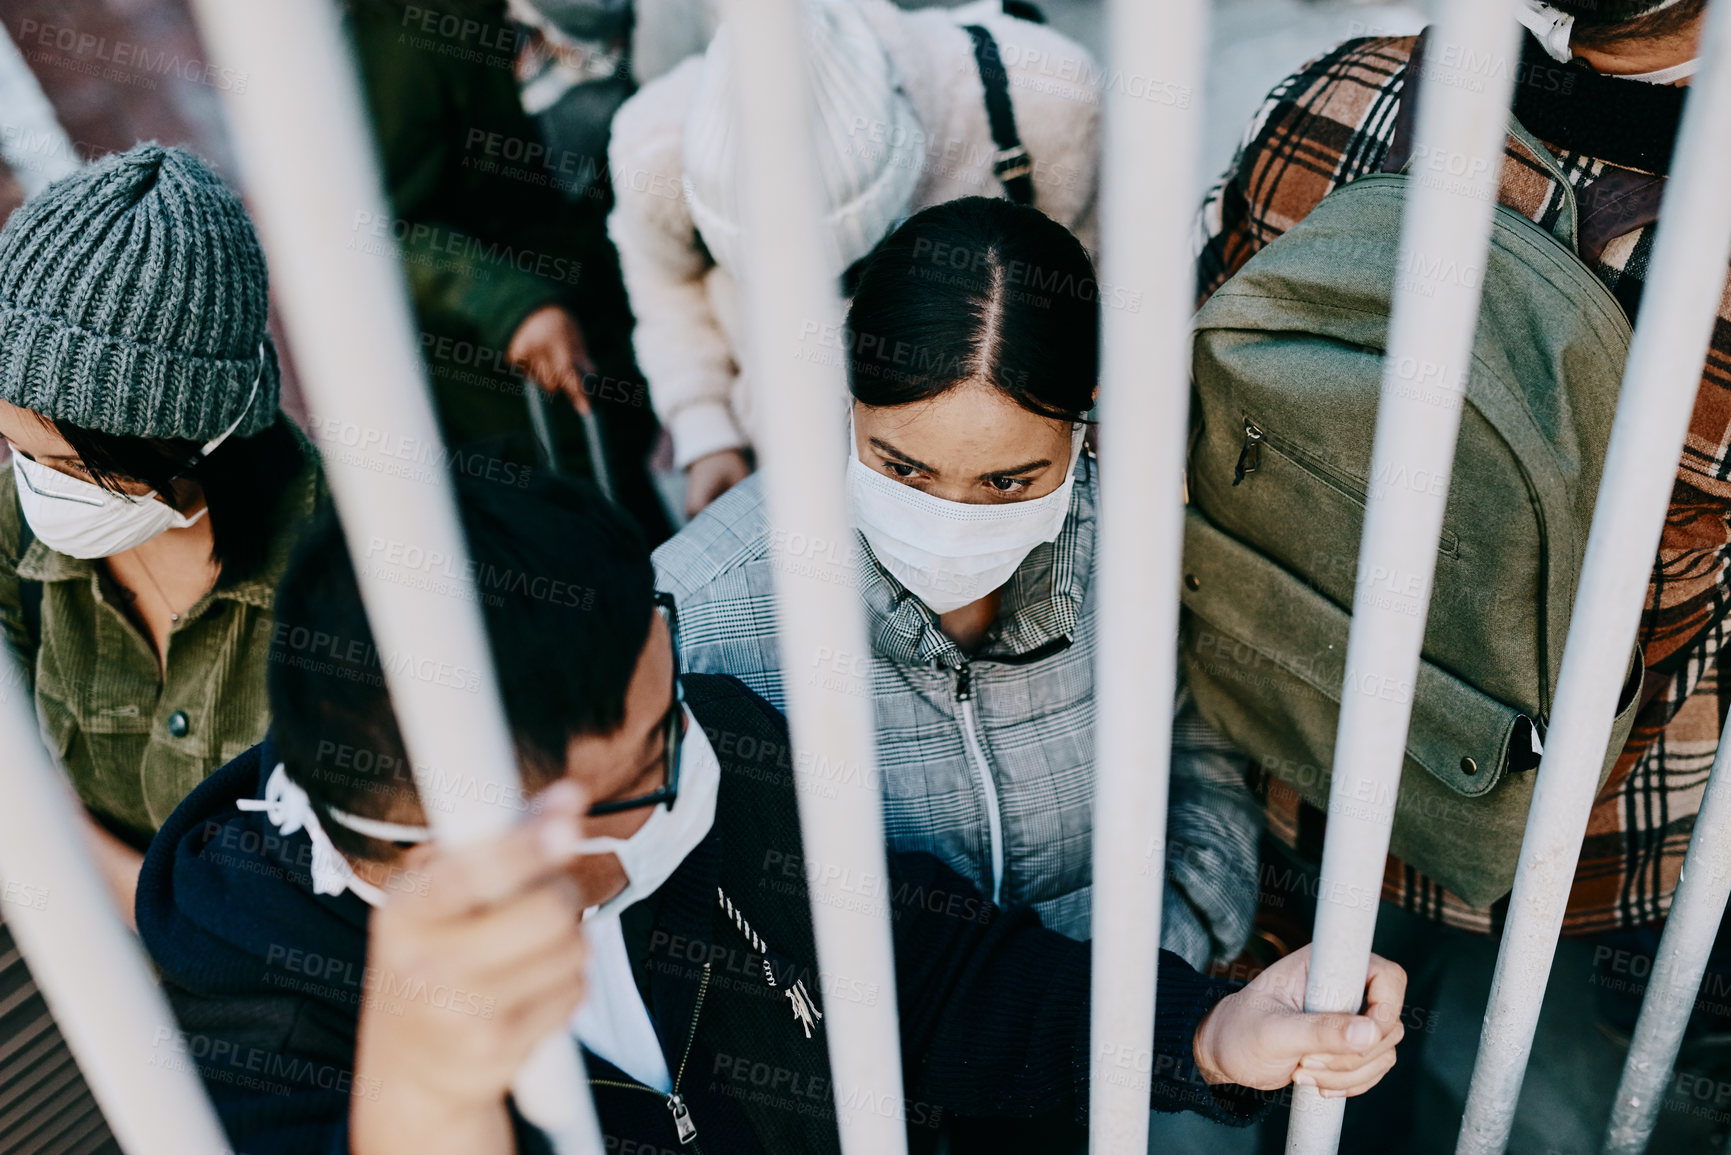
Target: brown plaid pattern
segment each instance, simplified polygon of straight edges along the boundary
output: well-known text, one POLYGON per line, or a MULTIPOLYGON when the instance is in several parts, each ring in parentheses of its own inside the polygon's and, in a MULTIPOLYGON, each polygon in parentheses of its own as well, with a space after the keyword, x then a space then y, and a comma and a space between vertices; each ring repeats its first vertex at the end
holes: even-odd
MULTIPOLYGON (((1578 934, 1649 923, 1668 910, 1728 705, 1718 669, 1731 558, 1731 289, 1728 285, 1703 376, 1649 590, 1641 632, 1650 688, 1657 677, 1665 683, 1641 713, 1628 744, 1591 816, 1564 928, 1578 934)), ((1204 300, 1262 246, 1287 230, 1333 189, 1380 168, 1389 148, 1415 38, 1356 39, 1325 53, 1276 86, 1253 119, 1233 165, 1205 201, 1200 220, 1199 290, 1204 300)), ((1463 929, 1491 931, 1501 924, 1502 908, 1475 909, 1391 856, 1385 876, 1384 899, 1463 929)), ((1500 189, 1501 202, 1547 227, 1560 209, 1559 190, 1522 145, 1510 139, 1500 189)), ((1652 228, 1637 228, 1606 245, 1595 270, 1632 317, 1638 308, 1653 244, 1652 228)), ((1291 846, 1314 841, 1322 817, 1279 782, 1267 782, 1265 808, 1270 830, 1291 846)), ((1612 167, 1602 160, 1558 150, 1557 156, 1579 196, 1612 167)))

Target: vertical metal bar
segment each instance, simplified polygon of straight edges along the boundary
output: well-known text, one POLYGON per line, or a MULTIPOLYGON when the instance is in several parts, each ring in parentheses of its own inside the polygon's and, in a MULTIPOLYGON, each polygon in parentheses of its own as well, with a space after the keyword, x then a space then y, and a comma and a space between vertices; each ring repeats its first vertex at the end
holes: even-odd
MULTIPOLYGON (((370 224, 390 221, 357 80, 335 6, 327 0, 195 0, 194 11, 212 56, 250 78, 245 93, 227 92, 227 109, 314 422, 321 436, 326 476, 341 517, 377 648, 385 660, 387 683, 425 808, 441 840, 462 844, 499 831, 518 819, 519 778, 477 599, 450 596, 445 582, 417 582, 414 561, 383 565, 384 557, 417 558, 436 576, 470 571, 395 244, 375 241, 370 224), (479 675, 478 680, 416 676, 428 656, 479 675)), ((561 1155, 603 1151, 575 1040, 561 1032, 544 1044, 515 1084, 518 1109, 552 1138, 561 1155)))
POLYGON ((115 1137, 131 1155, 224 1155, 229 1148, 167 1001, 155 983, 137 939, 124 928, 91 857, 77 815, 78 802, 41 743, 29 683, 16 656, 0 642, 0 787, 0 901, 5 901, 5 919, 115 1137))
POLYGON ((1104 78, 1101 281, 1128 289, 1139 308, 1103 310, 1100 413, 1102 509, 1095 582, 1103 622, 1094 674, 1098 705, 1096 794, 1093 813, 1092 964, 1089 1107, 1091 1152, 1141 1155, 1147 1148, 1172 714, 1159 705, 1174 700, 1183 514, 1182 484, 1189 402, 1190 324, 1195 298, 1192 233, 1200 149, 1207 10, 1204 0, 1112 0, 1107 17, 1112 48, 1104 78), (1176 94, 1169 103, 1143 97, 1155 91, 1176 94))
POLYGON ((550 474, 557 476, 563 473, 559 460, 550 424, 546 394, 536 383, 525 379, 523 383, 525 407, 541 466, 550 474))
MULTIPOLYGON (((113 916, 112 900, 84 847, 77 802, 41 742, 31 702, 30 682, 19 660, 0 642, 0 749, 8 752, 0 788, 9 802, 0 811, 0 899, 15 939, 113 1134, 128 1152, 227 1152, 227 1144, 170 1008, 155 983, 140 944, 113 916)), ((81 161, 21 53, 0 28, 0 105, 12 118, 0 138, 0 150, 28 196, 80 167, 81 161)))
MULTIPOLYGON (((1306 1006, 1313 1011, 1356 1012, 1361 1005, 1401 770, 1441 528, 1480 302, 1480 277, 1426 277, 1416 274, 1396 278, 1357 573, 1396 576, 1391 588, 1416 590, 1412 597, 1356 597, 1349 637, 1306 1006), (1445 486, 1422 490, 1389 480, 1418 475, 1445 479, 1445 486)), ((1484 268, 1501 170, 1519 35, 1509 0, 1450 0, 1433 28, 1422 79, 1413 171, 1402 226, 1400 269, 1420 269, 1442 255, 1450 267, 1484 268)), ((1338 1147, 1345 1100, 1324 1100, 1314 1088, 1295 1088, 1287 1151, 1293 1155, 1324 1155, 1338 1147)))
POLYGON ((0 152, 27 197, 78 168, 82 162, 28 64, 4 28, 0 26, 0 108, 6 116, 5 131, 0 133, 0 152))
POLYGON ((602 430, 600 414, 592 405, 588 412, 580 414, 585 436, 594 482, 608 500, 617 500, 616 491, 613 484, 607 452, 602 430))
POLYGON ((1607 1129, 1603 1155, 1639 1155, 1646 1150, 1690 1015, 1695 1008, 1701 983, 1731 892, 1731 751, 1731 731, 1722 731, 1718 750, 1653 967, 1607 1129))
POLYGON ((1457 1150, 1462 1155, 1495 1155, 1507 1142, 1617 702, 1694 403, 1731 262, 1731 153, 1723 146, 1731 137, 1731 3, 1710 4, 1701 46, 1702 68, 1686 102, 1637 328, 1633 336, 1563 659, 1546 749, 1541 761, 1457 1150))
POLYGON ((824 266, 818 176, 811 161, 811 109, 802 7, 798 0, 751 0, 730 5, 724 12, 739 45, 750 45, 750 66, 739 69, 736 113, 742 148, 742 194, 749 240, 745 276, 749 347, 764 352, 751 366, 762 416, 757 446, 777 552, 775 570, 781 661, 795 755, 796 779, 818 958, 829 989, 844 990, 856 979, 879 994, 873 1003, 829 997, 823 1007, 842 1150, 850 1155, 895 1155, 907 1149, 889 912, 881 903, 861 904, 829 879, 885 879, 884 834, 869 685, 820 677, 825 657, 863 660, 869 650, 856 588, 854 537, 844 502, 845 388, 836 339, 842 320, 837 280, 824 266))

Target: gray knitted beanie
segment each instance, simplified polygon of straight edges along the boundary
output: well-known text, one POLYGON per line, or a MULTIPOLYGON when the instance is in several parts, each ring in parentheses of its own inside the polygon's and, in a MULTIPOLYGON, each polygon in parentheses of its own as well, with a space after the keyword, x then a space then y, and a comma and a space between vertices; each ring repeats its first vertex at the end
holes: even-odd
POLYGON ((76 426, 116 435, 209 440, 246 414, 233 436, 247 438, 276 421, 281 374, 267 330, 267 276, 263 254, 241 201, 202 160, 183 150, 147 143, 94 163, 52 184, 17 209, 0 232, 0 399, 76 426))

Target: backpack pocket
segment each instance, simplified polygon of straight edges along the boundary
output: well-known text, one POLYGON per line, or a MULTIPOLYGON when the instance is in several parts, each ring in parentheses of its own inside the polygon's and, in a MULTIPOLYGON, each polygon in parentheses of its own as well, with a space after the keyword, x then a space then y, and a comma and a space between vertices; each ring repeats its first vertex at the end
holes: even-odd
MULTIPOLYGON (((1204 719, 1313 805, 1328 810, 1350 617, 1336 604, 1282 568, 1213 526, 1195 509, 1186 510, 1181 650, 1186 677, 1204 719)), ((1360 690, 1388 698, 1411 697, 1412 711, 1398 796, 1356 799, 1366 820, 1394 811, 1390 851, 1475 906, 1486 907, 1512 889, 1535 774, 1509 771, 1511 748, 1529 742, 1530 722, 1519 709, 1490 697, 1438 666, 1422 659, 1415 685, 1365 685, 1360 690)), ((1619 749, 1633 715, 1632 704, 1613 735, 1613 749, 1619 749)))
MULTIPOLYGON (((1234 475, 1233 487, 1239 486, 1250 474, 1262 471, 1269 461, 1268 453, 1303 473, 1356 506, 1361 517, 1366 508, 1367 494, 1363 480, 1345 469, 1330 463, 1322 456, 1281 432, 1268 427, 1247 415, 1243 421, 1245 440, 1234 475)), ((1439 555, 1451 558, 1459 555, 1459 538, 1445 526, 1439 536, 1439 555)))

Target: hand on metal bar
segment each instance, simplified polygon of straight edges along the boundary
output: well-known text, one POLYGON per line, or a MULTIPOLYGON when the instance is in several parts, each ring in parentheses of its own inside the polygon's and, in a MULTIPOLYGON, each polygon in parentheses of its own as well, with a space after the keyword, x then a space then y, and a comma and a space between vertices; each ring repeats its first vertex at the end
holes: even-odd
POLYGON ((351 1120, 353 1150, 359 1155, 376 1150, 488 1150, 512 1134, 505 1098, 517 1074, 546 1038, 568 1023, 583 998, 588 955, 580 924, 586 900, 566 869, 581 850, 579 825, 587 802, 576 785, 561 780, 539 796, 543 812, 495 837, 452 850, 429 843, 409 851, 397 871, 413 870, 427 885, 394 890, 391 901, 371 916, 367 965, 381 977, 382 991, 405 986, 466 993, 457 1004, 374 996, 361 1009, 357 1037, 356 1084, 379 1092, 356 1097, 351 1120))
POLYGON ((506 351, 508 362, 522 369, 529 379, 543 388, 563 395, 580 414, 588 414, 591 407, 583 381, 596 373, 580 323, 566 308, 548 304, 531 313, 517 328, 506 351))
POLYGON ((1402 967, 1372 954, 1361 1013, 1304 1013, 1304 1003, 1310 958, 1309 945, 1269 966, 1256 979, 1215 1006, 1197 1027, 1194 1046, 1196 1064, 1207 1082, 1273 1090, 1293 1083, 1317 1088, 1324 1098, 1354 1097, 1370 1089, 1395 1065, 1395 1048, 1405 1033, 1401 1014, 1407 980, 1402 967))

